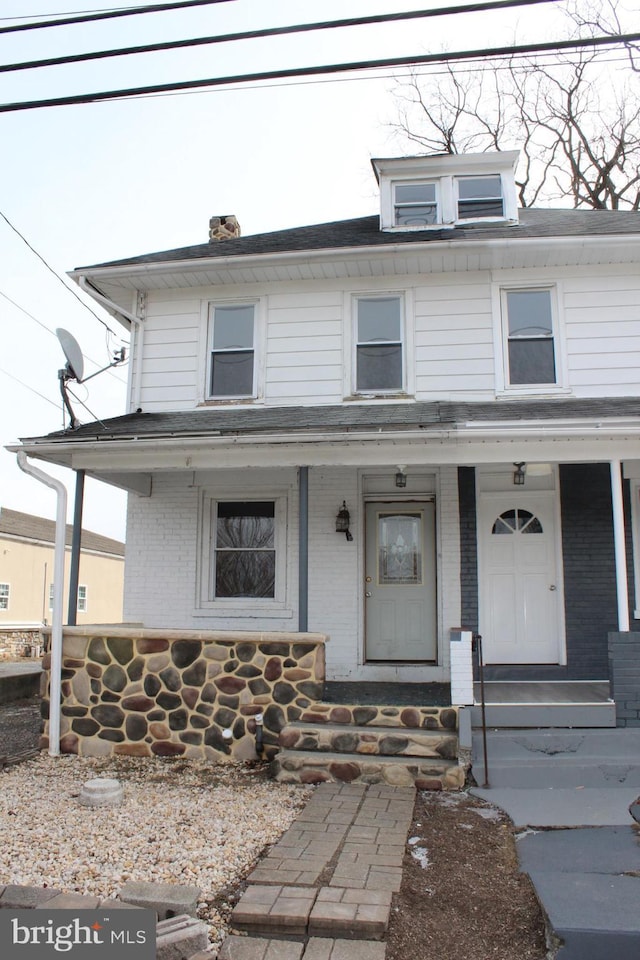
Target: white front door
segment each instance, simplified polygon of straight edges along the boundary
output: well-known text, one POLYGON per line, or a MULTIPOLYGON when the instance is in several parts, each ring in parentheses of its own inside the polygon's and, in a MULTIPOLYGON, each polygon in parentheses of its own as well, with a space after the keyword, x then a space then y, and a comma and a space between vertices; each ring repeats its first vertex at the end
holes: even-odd
POLYGON ((374 661, 434 662, 437 656, 435 539, 435 504, 431 502, 376 502, 366 504, 365 596, 366 660, 374 661))
POLYGON ((562 646, 561 628, 562 592, 557 573, 558 568, 553 497, 505 493, 498 497, 481 498, 478 518, 481 573, 480 624, 485 662, 495 664, 525 664, 558 663, 562 646))

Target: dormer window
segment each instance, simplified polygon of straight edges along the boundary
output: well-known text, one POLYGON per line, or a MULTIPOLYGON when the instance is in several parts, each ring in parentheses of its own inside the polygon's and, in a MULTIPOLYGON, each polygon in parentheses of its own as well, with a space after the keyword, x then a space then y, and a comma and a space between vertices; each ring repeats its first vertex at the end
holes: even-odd
POLYGON ((439 223, 437 196, 437 187, 435 182, 415 183, 394 183, 394 197, 395 225, 404 226, 416 227, 435 224, 439 223))
POLYGON ((381 217, 381 230, 399 232, 439 230, 493 221, 516 224, 518 219, 515 173, 518 151, 503 151, 491 153, 471 154, 453 154, 372 160, 373 166, 380 185, 381 217))
POLYGON ((504 217, 502 184, 501 177, 497 176, 489 176, 465 178, 457 178, 457 220, 488 218, 500 218, 504 217))

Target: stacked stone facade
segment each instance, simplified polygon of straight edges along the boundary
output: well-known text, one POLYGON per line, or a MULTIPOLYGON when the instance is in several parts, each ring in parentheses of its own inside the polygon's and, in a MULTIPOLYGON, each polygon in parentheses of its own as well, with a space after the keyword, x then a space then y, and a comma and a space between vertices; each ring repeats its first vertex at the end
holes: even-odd
MULTIPOLYGON (((189 632, 117 628, 65 628, 63 643, 60 752, 92 757, 119 754, 138 756, 180 756, 217 761, 226 757, 242 760, 256 759, 256 715, 264 715, 264 757, 271 758, 277 751, 278 735, 287 723, 300 719, 308 707, 322 696, 325 666, 324 645, 326 638, 321 634, 277 633, 189 632)), ((42 747, 48 747, 49 687, 50 656, 45 657, 43 713, 46 721, 42 747)))

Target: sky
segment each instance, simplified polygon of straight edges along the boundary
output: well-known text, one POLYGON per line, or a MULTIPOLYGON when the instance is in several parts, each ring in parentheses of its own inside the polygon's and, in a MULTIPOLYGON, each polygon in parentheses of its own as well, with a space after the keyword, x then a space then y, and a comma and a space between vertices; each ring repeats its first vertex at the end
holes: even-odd
MULTIPOLYGON (((398 110, 394 95, 402 70, 300 83, 257 85, 0 114, 0 507, 54 518, 55 493, 21 472, 6 445, 63 427, 58 372, 65 360, 54 332, 60 326, 73 334, 83 349, 88 374, 111 362, 113 350, 128 342, 127 331, 91 301, 80 302, 65 286, 66 273, 72 268, 207 241, 211 215, 236 214, 244 235, 376 213, 377 191, 369 159, 416 152, 390 128, 398 110), (8 223, 7 219, 53 269, 55 277, 8 223)), ((0 103, 293 67, 474 48, 565 36, 559 12, 552 3, 543 6, 247 41, 0 74, 0 103)), ((0 65, 89 51, 305 22, 429 8, 439 5, 432 0, 326 0, 320 5, 304 0, 229 0, 210 6, 0 36, 0 65)), ((74 388, 89 409, 75 405, 82 422, 126 413, 127 364, 74 388)), ((84 527, 111 537, 125 538, 125 494, 89 478, 85 486, 84 527)), ((93 0, 0 0, 0 27, 17 21, 94 11, 93 0)), ((70 519, 75 481, 73 473, 36 462, 68 486, 70 519)))

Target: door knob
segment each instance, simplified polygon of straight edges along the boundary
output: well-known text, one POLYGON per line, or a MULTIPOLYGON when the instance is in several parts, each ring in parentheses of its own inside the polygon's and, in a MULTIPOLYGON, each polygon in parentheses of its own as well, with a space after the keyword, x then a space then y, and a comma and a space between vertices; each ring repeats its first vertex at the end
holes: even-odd
POLYGON ((365 593, 365 597, 368 598, 370 598, 372 594, 371 593, 370 591, 366 591, 365 593))
POLYGON ((549 590, 552 591, 552 592, 557 590, 557 589, 556 585, 550 585, 549 590))

